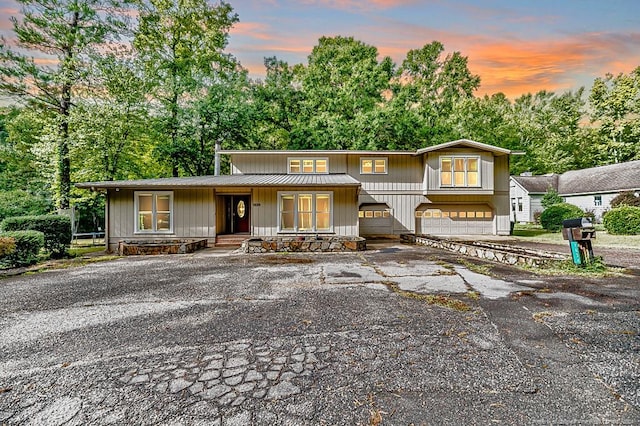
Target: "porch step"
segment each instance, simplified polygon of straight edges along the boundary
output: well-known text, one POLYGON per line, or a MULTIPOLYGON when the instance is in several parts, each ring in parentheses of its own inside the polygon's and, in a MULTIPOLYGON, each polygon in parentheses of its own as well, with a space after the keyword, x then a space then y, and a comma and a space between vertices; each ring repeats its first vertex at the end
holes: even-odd
POLYGON ((247 239, 250 238, 250 234, 231 234, 229 235, 220 235, 216 236, 216 240, 215 245, 217 247, 240 247, 242 242, 247 239))

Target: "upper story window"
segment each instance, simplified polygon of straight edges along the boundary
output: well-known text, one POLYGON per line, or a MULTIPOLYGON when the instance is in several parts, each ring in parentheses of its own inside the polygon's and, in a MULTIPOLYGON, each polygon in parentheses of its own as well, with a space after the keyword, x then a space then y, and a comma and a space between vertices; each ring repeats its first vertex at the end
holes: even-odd
POLYGON ((440 185, 454 187, 476 187, 480 186, 480 174, 479 170, 480 156, 445 156, 440 158, 440 185))
POLYGON ((141 192, 135 192, 135 233, 172 233, 173 220, 173 193, 169 191, 157 191, 141 192))
POLYGON ((328 174, 328 158, 288 158, 288 174, 328 174))
POLYGON ((360 174, 387 174, 387 158, 360 158, 360 174))

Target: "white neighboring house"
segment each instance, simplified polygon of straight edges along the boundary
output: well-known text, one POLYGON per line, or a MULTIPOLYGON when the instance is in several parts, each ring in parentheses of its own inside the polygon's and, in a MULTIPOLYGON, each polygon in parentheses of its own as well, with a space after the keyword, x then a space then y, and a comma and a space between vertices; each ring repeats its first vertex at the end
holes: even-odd
POLYGON ((555 189, 566 202, 577 206, 586 211, 594 212, 597 222, 601 221, 604 212, 610 209, 611 200, 621 193, 629 191, 640 192, 640 160, 566 172, 560 175, 555 174, 535 176, 511 176, 510 182, 511 218, 517 222, 534 222, 534 212, 543 210, 541 203, 542 196, 551 188, 555 189))
POLYGON ((511 220, 514 222, 523 223, 534 222, 534 213, 544 211, 541 202, 542 198, 547 191, 551 188, 557 190, 559 174, 551 174, 535 176, 528 173, 518 176, 511 176, 510 181, 510 204, 511 220))

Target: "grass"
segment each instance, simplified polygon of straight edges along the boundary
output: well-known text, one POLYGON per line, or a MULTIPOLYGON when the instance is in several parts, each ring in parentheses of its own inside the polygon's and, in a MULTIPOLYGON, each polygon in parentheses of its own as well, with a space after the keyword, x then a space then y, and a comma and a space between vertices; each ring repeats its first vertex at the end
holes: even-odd
MULTIPOLYGON (((564 245, 569 244, 563 238, 561 232, 554 233, 544 230, 540 225, 516 224, 514 229, 513 236, 520 240, 534 242, 564 245)), ((596 247, 629 248, 636 249, 640 249, 640 235, 610 235, 600 226, 596 226, 596 238, 592 244, 596 247)))

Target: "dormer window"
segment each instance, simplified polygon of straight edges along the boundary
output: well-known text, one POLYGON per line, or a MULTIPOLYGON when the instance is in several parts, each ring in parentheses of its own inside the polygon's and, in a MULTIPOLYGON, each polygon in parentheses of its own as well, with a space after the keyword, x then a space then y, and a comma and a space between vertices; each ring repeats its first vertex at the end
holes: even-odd
POLYGON ((480 186, 480 177, 479 172, 480 156, 444 156, 440 158, 440 185, 443 187, 476 187, 480 186))
POLYGON ((288 174, 328 174, 328 158, 288 158, 288 174))

